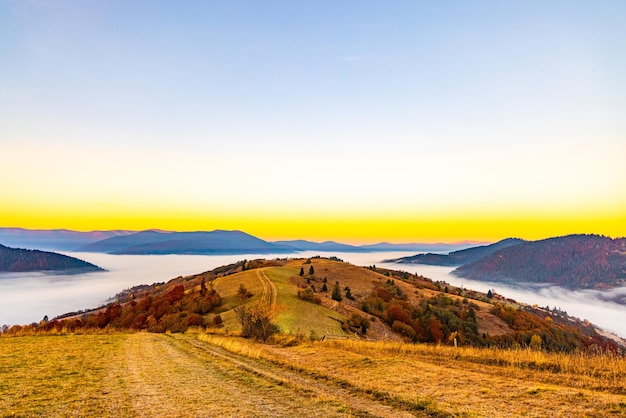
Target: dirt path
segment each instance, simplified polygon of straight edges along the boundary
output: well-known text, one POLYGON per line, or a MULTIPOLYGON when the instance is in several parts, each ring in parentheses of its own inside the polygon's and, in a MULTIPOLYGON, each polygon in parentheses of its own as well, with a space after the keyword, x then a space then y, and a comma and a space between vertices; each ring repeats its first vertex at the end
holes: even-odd
POLYGON ((201 341, 195 340, 185 336, 181 336, 177 338, 185 338, 188 343, 210 355, 223 360, 241 369, 274 383, 291 388, 301 394, 307 394, 337 405, 344 405, 339 410, 350 411, 349 416, 401 417, 414 417, 415 415, 403 410, 398 410, 362 395, 360 396, 353 393, 348 389, 343 387, 342 383, 325 381, 321 376, 308 376, 292 370, 287 367, 266 362, 235 354, 201 341))
POLYGON ((257 275, 263 287, 263 294, 261 298, 261 303, 266 305, 267 307, 271 308, 275 306, 277 299, 277 290, 273 282, 268 278, 263 270, 259 269, 257 271, 257 275))
POLYGON ((114 387, 109 390, 119 392, 122 383, 123 401, 117 411, 125 411, 130 416, 147 416, 207 417, 218 416, 247 417, 285 417, 300 416, 315 417, 358 416, 365 417, 378 416, 383 417, 414 416, 403 411, 396 411, 387 406, 355 396, 340 388, 324 384, 262 361, 236 355, 198 340, 193 336, 153 334, 132 334, 125 343, 125 360, 111 368, 110 374, 116 378, 108 379, 114 387))

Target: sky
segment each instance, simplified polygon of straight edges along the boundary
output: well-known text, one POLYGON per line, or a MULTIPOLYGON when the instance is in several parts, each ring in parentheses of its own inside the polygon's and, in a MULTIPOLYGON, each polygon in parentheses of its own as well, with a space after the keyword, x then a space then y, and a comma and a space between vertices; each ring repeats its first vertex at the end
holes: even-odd
POLYGON ((626 236, 626 3, 622 1, 403 1, 385 2, 363 1, 90 1, 0 0, 0 226, 42 229, 65 228, 79 230, 128 229, 200 230, 239 229, 265 239, 336 240, 349 243, 491 241, 513 236, 531 240, 574 233, 594 233, 617 237, 626 236))

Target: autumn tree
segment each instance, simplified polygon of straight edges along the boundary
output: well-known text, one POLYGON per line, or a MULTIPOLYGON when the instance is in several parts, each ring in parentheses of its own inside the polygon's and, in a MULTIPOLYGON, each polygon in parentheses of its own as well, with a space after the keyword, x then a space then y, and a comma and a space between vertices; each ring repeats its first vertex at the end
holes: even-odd
POLYGON ((277 313, 275 309, 264 305, 257 304, 252 306, 242 305, 234 309, 235 314, 242 327, 242 336, 246 338, 251 338, 259 341, 266 342, 271 336, 279 331, 278 326, 272 322, 277 313))
POLYGON ((542 341, 542 337, 537 334, 535 334, 531 337, 530 342, 530 348, 533 350, 540 351, 542 347, 543 342, 542 341))
POLYGON ((206 285, 205 283, 205 279, 203 276, 201 279, 200 288, 200 292, 201 296, 205 296, 207 291, 206 285))

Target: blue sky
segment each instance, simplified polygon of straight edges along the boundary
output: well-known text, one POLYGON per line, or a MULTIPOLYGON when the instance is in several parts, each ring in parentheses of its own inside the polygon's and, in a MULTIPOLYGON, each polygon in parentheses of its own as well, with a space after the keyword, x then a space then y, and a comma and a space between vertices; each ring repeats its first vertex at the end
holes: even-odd
MULTIPOLYGON (((228 213, 258 222, 295 213, 341 221, 341 216, 360 218, 364 224, 387 217, 405 221, 407 234, 419 234, 420 226, 411 222, 446 214, 460 222, 464 211, 472 223, 479 214, 504 219, 510 215, 512 227, 520 212, 547 219, 557 213, 592 222, 582 229, 614 234, 626 234, 623 229, 602 230, 626 205, 624 156, 626 152, 626 4, 620 1, 430 2, 306 2, 4 1, 0 1, 0 143, 3 149, 1 174, 15 180, 3 193, 14 209, 0 214, 14 226, 63 227, 71 210, 94 214, 79 221, 81 229, 124 223, 136 225, 149 206, 156 213, 148 216, 151 227, 176 228, 176 218, 194 219, 180 228, 205 229, 238 223, 228 213), (49 217, 41 218, 23 208, 50 207, 49 217), (294 201, 308 197, 306 206, 294 201)), ((315 227, 303 222, 300 236, 315 227)))

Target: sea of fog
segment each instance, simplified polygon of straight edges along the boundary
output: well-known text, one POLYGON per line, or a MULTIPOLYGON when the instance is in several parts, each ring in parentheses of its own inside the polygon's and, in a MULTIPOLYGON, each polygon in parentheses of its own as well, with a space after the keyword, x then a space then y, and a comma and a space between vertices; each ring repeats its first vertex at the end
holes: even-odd
MULTIPOLYGON (((244 259, 325 256, 336 256, 352 264, 366 266, 372 265, 415 273, 454 285, 485 292, 491 288, 500 294, 526 303, 559 308, 626 338, 626 306, 604 301, 596 291, 570 291, 550 286, 530 290, 494 283, 471 281, 451 275, 452 267, 382 263, 382 260, 401 257, 414 254, 404 252, 350 253, 334 253, 304 252, 288 255, 260 255, 256 254, 208 256, 196 255, 114 255, 95 253, 73 253, 64 253, 95 264, 108 271, 71 275, 36 273, 0 273, 0 325, 23 324, 40 321, 46 314, 49 318, 65 313, 99 306, 120 291, 136 285, 163 282, 176 277, 199 273, 244 259)), ((626 293, 626 287, 614 291, 626 293)))

